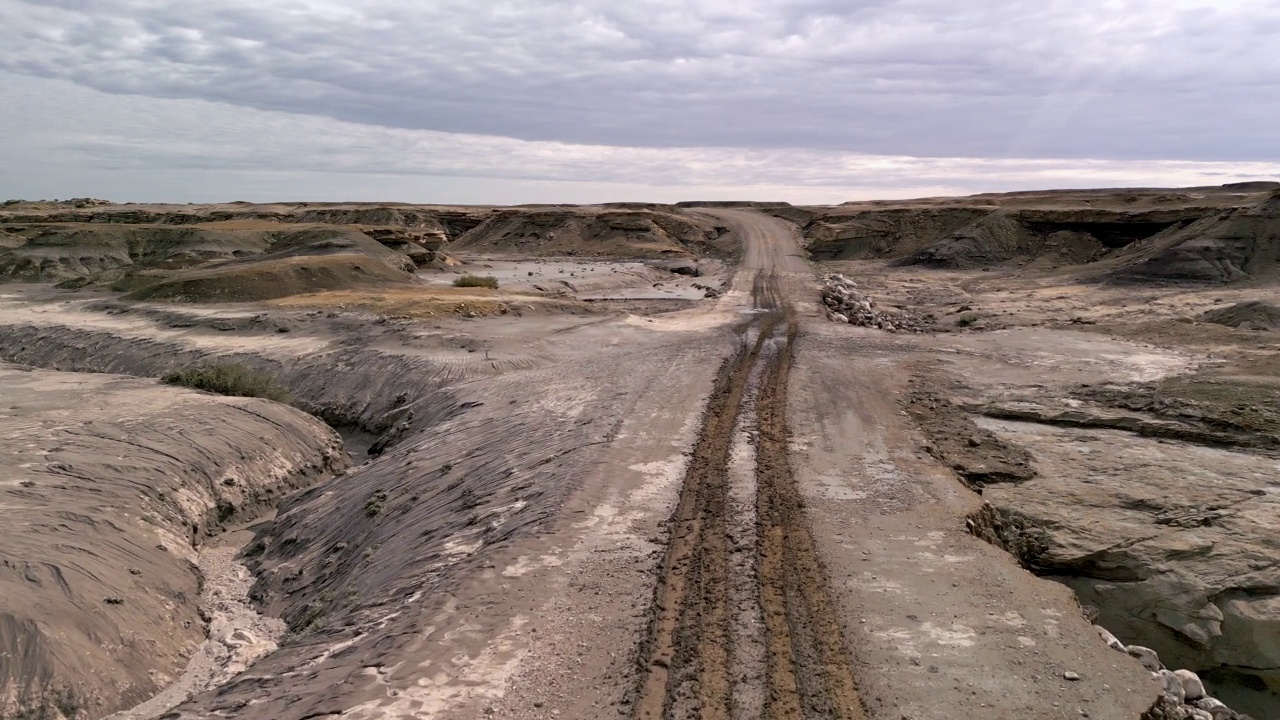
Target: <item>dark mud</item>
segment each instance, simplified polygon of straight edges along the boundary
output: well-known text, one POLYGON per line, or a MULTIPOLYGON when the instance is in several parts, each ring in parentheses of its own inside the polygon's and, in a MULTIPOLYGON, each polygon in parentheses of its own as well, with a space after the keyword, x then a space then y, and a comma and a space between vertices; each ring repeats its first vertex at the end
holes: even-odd
POLYGON ((788 460, 789 431, 786 418, 787 386, 797 325, 785 310, 777 276, 761 272, 753 288, 754 307, 763 311, 741 329, 740 351, 723 366, 705 413, 671 526, 671 534, 650 613, 650 630, 639 655, 639 683, 634 695, 632 716, 640 720, 664 718, 737 718, 741 710, 733 701, 738 674, 732 669, 733 638, 743 636, 730 626, 740 614, 728 608, 731 555, 729 532, 729 458, 735 430, 753 370, 760 369, 757 395, 756 516, 756 577, 767 660, 763 707, 765 718, 784 720, 808 718, 865 718, 840 620, 788 460))

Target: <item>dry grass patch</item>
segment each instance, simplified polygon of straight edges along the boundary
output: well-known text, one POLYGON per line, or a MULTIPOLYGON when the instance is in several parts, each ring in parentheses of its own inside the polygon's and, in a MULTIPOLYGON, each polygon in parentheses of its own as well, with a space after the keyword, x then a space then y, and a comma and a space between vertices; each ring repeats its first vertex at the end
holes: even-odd
POLYGON ((455 279, 452 284, 456 287, 463 288, 481 288, 498 289, 498 280, 492 276, 463 275, 455 279))
POLYGON ((392 288, 384 290, 345 290, 310 293, 272 300, 269 304, 280 307, 330 309, 355 309, 375 314, 420 318, 453 315, 468 317, 520 314, 529 311, 556 312, 590 312, 586 304, 575 300, 516 294, 499 294, 487 288, 434 287, 392 288))
POLYGON ((165 384, 181 386, 229 396, 265 398, 279 402, 289 402, 288 392, 270 377, 260 373, 241 363, 216 363, 191 367, 166 374, 162 379, 165 384))

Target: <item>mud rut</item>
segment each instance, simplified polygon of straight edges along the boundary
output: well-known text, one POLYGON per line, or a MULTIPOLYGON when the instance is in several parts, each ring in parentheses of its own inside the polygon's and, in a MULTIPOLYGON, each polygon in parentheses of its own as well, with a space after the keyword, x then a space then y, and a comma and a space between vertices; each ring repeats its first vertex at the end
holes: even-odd
POLYGON ((740 327, 739 351, 720 369, 707 405, 671 524, 669 543, 650 613, 649 632, 641 648, 639 682, 634 696, 633 717, 637 720, 751 720, 761 716, 770 720, 847 720, 867 718, 857 691, 839 619, 788 461, 787 388, 797 324, 782 299, 777 274, 760 272, 753 287, 754 318, 740 327), (762 627, 741 627, 740 595, 731 589, 732 544, 729 460, 734 437, 744 413, 744 395, 754 389, 755 471, 755 591, 750 601, 758 603, 762 627), (752 678, 733 667, 735 639, 754 635, 765 651, 764 678, 752 678), (762 683, 763 709, 735 703, 734 684, 745 682, 762 683))

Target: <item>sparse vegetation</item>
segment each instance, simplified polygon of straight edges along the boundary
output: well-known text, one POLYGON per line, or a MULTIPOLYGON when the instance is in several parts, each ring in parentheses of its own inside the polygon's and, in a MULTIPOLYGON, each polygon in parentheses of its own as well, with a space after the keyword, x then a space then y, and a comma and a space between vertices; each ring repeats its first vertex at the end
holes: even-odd
POLYGON ((960 327, 967 327, 975 323, 979 320, 979 316, 975 313, 970 311, 962 313, 956 320, 955 324, 960 327))
POLYGON ((456 287, 483 287, 493 289, 498 289, 498 280, 492 276, 463 275, 455 279, 452 284, 456 287))
POLYGON ((56 283, 55 288, 71 290, 79 289, 91 284, 92 280, 88 277, 81 276, 66 279, 60 282, 56 283))
POLYGON ((323 628, 328 606, 334 600, 333 591, 324 591, 319 597, 305 605, 302 609, 289 624, 290 629, 281 640, 282 645, 300 641, 311 633, 323 628))
POLYGON ((464 510, 471 510, 481 505, 481 498, 472 489, 468 488, 462 491, 459 499, 460 507, 464 510))
POLYGON ((109 287, 113 291, 125 293, 133 292, 150 287, 165 278, 169 274, 162 271, 150 270, 148 271, 129 271, 112 282, 109 287))
POLYGON ((230 396, 245 397, 257 397, 282 402, 288 402, 288 392, 271 378, 240 363, 220 363, 194 367, 168 373, 161 379, 165 384, 182 386, 230 396))
POLYGON ((388 493, 384 490, 379 489, 374 492, 366 501, 364 508, 365 513, 367 517, 372 518, 376 517, 383 511, 385 502, 388 497, 388 493))

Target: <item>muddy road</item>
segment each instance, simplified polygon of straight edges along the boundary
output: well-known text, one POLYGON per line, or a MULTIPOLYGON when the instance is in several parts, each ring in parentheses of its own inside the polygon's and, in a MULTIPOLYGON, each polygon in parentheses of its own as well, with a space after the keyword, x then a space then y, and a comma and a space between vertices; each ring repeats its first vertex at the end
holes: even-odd
POLYGON ((717 376, 682 488, 654 601, 634 715, 642 720, 669 717, 750 718, 753 710, 736 701, 735 683, 748 682, 734 670, 734 639, 754 631, 766 657, 765 687, 754 689, 763 693, 763 717, 780 719, 865 717, 854 683, 849 656, 787 457, 790 433, 786 421, 786 396, 797 323, 783 295, 774 263, 778 253, 759 240, 750 246, 760 262, 751 292, 755 317, 740 326, 740 347, 717 376), (755 593, 763 625, 756 628, 732 628, 735 608, 730 608, 730 451, 749 382, 756 381, 756 477, 755 593))
POLYGON ((745 237, 744 271, 752 273, 751 319, 738 325, 739 349, 723 366, 715 382, 682 487, 654 600, 633 716, 640 720, 693 717, 724 719, 762 716, 779 720, 810 718, 864 718, 841 628, 787 457, 790 434, 786 419, 787 390, 798 323, 785 291, 782 271, 802 269, 796 247, 782 223, 756 215, 730 213, 745 237), (732 565, 731 445, 743 418, 743 399, 750 388, 756 399, 753 416, 756 440, 753 556, 749 572, 756 585, 746 601, 757 606, 745 612, 730 589, 732 565), (738 643, 759 645, 765 663, 764 677, 746 677, 734 667, 738 643), (750 694, 734 686, 755 684, 750 694), (746 627, 732 627, 746 618, 746 627))

